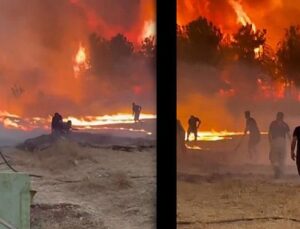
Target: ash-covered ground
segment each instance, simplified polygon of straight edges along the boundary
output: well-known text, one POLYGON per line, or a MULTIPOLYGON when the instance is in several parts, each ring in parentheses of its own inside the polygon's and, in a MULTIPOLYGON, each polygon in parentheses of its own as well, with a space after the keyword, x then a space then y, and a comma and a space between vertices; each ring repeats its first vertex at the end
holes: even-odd
MULTIPOLYGON (((54 141, 49 144, 49 135, 42 135, 28 141, 34 142, 36 147, 24 148, 25 143, 19 142, 18 147, 3 147, 2 151, 6 156, 12 166, 19 171, 42 176, 41 178, 31 177, 31 189, 37 191, 34 197, 31 208, 31 228, 56 229, 102 228, 113 229, 122 228, 126 229, 155 228, 156 200, 156 159, 155 122, 144 121, 144 123, 128 124, 124 127, 135 128, 138 124, 153 135, 148 134, 115 129, 91 133, 83 132, 77 132, 54 141)), ((0 164, 0 171, 8 170, 5 164, 0 164)))
MULTIPOLYGON (((259 147, 259 156, 256 162, 249 161, 247 156, 247 138, 242 140, 241 148, 234 150, 242 137, 234 137, 233 139, 213 142, 199 142, 195 144, 202 150, 188 149, 186 153, 178 152, 177 163, 177 225, 179 229, 198 228, 231 228, 261 228, 265 229, 282 228, 300 228, 300 216, 299 205, 300 195, 299 191, 300 185, 300 178, 297 173, 296 165, 289 157, 289 150, 287 150, 286 166, 285 175, 279 179, 275 179, 268 159, 269 149, 267 139, 267 135, 262 135, 262 141, 259 147)), ((194 143, 189 143, 190 147, 194 143)))

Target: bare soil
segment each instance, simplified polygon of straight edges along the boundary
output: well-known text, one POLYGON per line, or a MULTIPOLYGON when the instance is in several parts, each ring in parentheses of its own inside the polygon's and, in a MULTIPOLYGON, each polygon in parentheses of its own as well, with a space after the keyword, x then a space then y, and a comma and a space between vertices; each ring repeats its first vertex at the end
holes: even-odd
POLYGON ((285 171, 285 175, 279 179, 275 179, 272 168, 268 159, 268 150, 266 144, 262 143, 258 161, 252 162, 247 159, 247 154, 244 147, 236 151, 231 150, 235 147, 236 142, 232 142, 227 144, 219 142, 215 144, 211 142, 209 143, 202 143, 203 150, 193 150, 189 149, 185 154, 181 153, 178 154, 177 168, 177 224, 179 229, 206 228, 212 229, 257 228, 265 229, 294 228, 300 228, 300 177, 298 176, 295 164, 287 157, 287 165, 285 171), (214 145, 218 145, 217 147, 213 148, 214 145))
MULTIPOLYGON (((84 147, 73 141, 63 139, 42 150, 38 150, 31 152, 13 148, 3 150, 13 167, 20 171, 43 176, 42 178, 32 177, 31 189, 37 191, 33 199, 31 210, 31 229, 53 229, 106 228, 122 228, 126 229, 155 228, 156 196, 156 148, 148 148, 138 149, 133 147, 130 151, 126 151, 121 148, 105 147, 107 148, 84 147)), ((0 169, 6 169, 2 163, 0 169)))

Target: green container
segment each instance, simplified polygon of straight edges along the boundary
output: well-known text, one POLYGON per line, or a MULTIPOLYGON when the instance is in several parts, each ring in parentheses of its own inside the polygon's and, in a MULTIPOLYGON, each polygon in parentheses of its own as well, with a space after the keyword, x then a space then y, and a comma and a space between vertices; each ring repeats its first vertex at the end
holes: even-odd
POLYGON ((19 173, 4 172, 0 174, 0 229, 6 229, 10 227, 4 226, 1 222, 2 220, 6 222, 15 228, 20 229, 30 229, 30 204, 31 200, 30 191, 30 178, 27 174, 19 173))

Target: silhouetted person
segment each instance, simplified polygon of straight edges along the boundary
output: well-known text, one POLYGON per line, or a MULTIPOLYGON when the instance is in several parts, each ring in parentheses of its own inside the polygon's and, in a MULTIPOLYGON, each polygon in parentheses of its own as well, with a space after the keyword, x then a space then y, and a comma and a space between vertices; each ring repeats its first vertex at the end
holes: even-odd
POLYGON ((260 132, 259 130, 256 122, 255 119, 250 116, 250 111, 245 111, 246 126, 245 129, 244 133, 245 135, 249 132, 248 152, 250 159, 256 159, 257 157, 257 146, 260 141, 260 132))
POLYGON ((286 157, 286 137, 288 137, 291 141, 290 131, 289 126, 284 121, 284 115, 282 112, 278 112, 276 116, 276 120, 272 121, 269 127, 269 132, 268 134, 270 146, 270 151, 269 158, 273 167, 274 171, 275 178, 279 178, 283 174, 285 161, 286 157))
POLYGON ((194 135, 194 140, 197 141, 197 130, 199 127, 201 123, 200 119, 192 115, 191 115, 188 121, 188 126, 187 137, 187 141, 189 141, 189 137, 192 132, 194 135))
POLYGON ((300 176, 300 126, 297 126, 294 131, 293 134, 293 136, 291 144, 291 156, 292 160, 295 160, 296 158, 297 170, 298 168, 298 173, 300 176), (297 142, 297 146, 296 155, 295 152, 295 148, 297 142))
POLYGON ((60 133, 62 131, 63 125, 63 120, 62 116, 58 113, 56 112, 52 118, 51 126, 52 130, 52 133, 60 133))
POLYGON ((139 120, 139 117, 141 112, 141 108, 142 110, 141 106, 138 105, 133 102, 132 105, 132 109, 135 123, 136 122, 140 121, 139 120))

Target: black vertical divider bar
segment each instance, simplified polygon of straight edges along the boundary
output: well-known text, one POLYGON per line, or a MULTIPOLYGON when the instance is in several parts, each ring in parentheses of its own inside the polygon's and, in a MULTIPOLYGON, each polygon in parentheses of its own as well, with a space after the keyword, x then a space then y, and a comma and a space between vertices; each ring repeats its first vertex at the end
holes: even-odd
POLYGON ((157 88, 157 228, 171 229, 176 227, 176 0, 157 0, 156 4, 157 14, 157 88))

